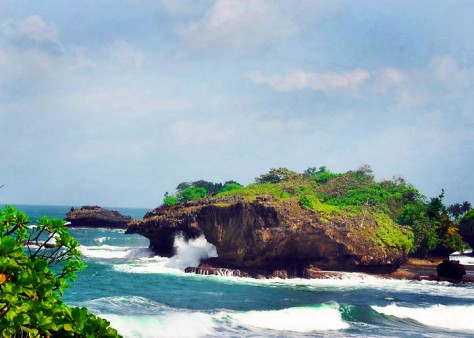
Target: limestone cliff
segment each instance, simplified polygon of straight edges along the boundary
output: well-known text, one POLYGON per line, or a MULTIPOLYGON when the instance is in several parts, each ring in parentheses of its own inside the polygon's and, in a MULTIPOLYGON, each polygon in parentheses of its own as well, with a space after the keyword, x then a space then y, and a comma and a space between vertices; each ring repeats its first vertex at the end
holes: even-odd
POLYGON ((209 261, 213 266, 244 269, 260 269, 268 273, 280 269, 284 269, 294 276, 303 275, 302 271, 309 267, 327 270, 389 272, 394 270, 406 260, 406 249, 386 238, 405 236, 404 230, 394 223, 387 223, 369 212, 347 215, 325 215, 298 205, 296 198, 276 202, 269 196, 261 196, 255 200, 245 201, 239 197, 230 197, 188 203, 171 207, 161 207, 147 214, 141 222, 136 221, 129 224, 127 233, 137 233, 150 239, 150 248, 159 255, 172 257, 174 236, 179 233, 188 238, 195 238, 203 233, 208 242, 216 245, 218 257, 209 261))
POLYGON ((122 215, 117 211, 110 210, 104 209, 98 206, 84 206, 79 209, 70 208, 72 209, 66 214, 66 220, 72 223, 68 226, 79 227, 92 227, 115 228, 126 228, 128 223, 132 221, 132 217, 122 215))

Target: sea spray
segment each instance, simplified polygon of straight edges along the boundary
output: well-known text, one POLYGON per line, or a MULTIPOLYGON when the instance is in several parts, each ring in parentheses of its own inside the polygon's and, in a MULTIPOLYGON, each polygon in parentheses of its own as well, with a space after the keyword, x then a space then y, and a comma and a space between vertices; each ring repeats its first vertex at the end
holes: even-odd
POLYGON ((170 258, 165 267, 183 269, 189 266, 198 266, 201 260, 212 257, 217 257, 217 252, 215 246, 210 243, 205 239, 204 235, 201 235, 200 237, 186 241, 181 237, 179 236, 175 238, 176 255, 170 258))
POLYGON ((184 269, 189 266, 197 266, 202 259, 217 256, 216 249, 212 244, 208 243, 204 236, 201 236, 197 238, 187 241, 180 237, 176 237, 175 241, 176 251, 176 255, 170 258, 157 256, 146 258, 142 258, 126 264, 115 264, 113 268, 117 271, 132 273, 175 273, 180 274, 184 273, 184 269))

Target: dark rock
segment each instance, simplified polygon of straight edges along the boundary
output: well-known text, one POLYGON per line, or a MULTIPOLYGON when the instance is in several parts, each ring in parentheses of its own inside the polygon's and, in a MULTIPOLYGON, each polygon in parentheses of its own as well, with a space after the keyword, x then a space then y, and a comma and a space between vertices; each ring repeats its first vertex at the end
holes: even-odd
POLYGON ((207 265, 203 264, 205 265, 201 265, 198 267, 189 267, 185 268, 185 273, 190 273, 202 275, 210 275, 225 276, 244 277, 248 277, 248 274, 242 274, 240 270, 235 269, 219 268, 215 268, 211 266, 207 265))
POLYGON ((307 277, 306 268, 311 265, 316 268, 337 271, 358 271, 376 273, 389 273, 395 271, 406 259, 406 252, 392 243, 386 243, 378 235, 379 223, 368 213, 362 216, 334 215, 329 216, 301 207, 296 199, 276 201, 266 196, 262 196, 253 201, 245 201, 240 197, 229 197, 196 201, 170 207, 160 207, 146 214, 143 221, 130 223, 127 232, 140 234, 150 239, 150 248, 157 254, 169 256, 174 253, 174 236, 181 235, 188 239, 204 235, 208 242, 216 246, 218 256, 210 261, 213 266, 250 271, 253 276, 261 275, 267 276, 276 270, 285 270, 288 277, 307 277))
POLYGON ((288 272, 286 270, 280 269, 282 270, 276 270, 272 272, 271 277, 274 278, 287 279, 288 277, 288 272))
POLYGON ((67 213, 66 220, 70 222, 69 227, 82 227, 105 228, 121 228, 125 229, 127 227, 128 223, 132 221, 132 217, 122 215, 117 211, 115 211, 104 209, 98 206, 84 206, 79 209, 71 208, 70 212, 67 213))
POLYGON ((458 262, 460 261, 456 261, 444 260, 443 262, 438 265, 436 269, 438 277, 457 280, 462 280, 463 277, 466 273, 465 267, 458 262))

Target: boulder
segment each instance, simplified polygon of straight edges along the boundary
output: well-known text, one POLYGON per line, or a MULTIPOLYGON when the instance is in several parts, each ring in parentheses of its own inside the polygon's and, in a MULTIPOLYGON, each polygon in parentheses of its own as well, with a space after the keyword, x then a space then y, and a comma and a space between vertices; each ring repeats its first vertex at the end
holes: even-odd
POLYGON ((66 220, 70 222, 69 227, 82 227, 105 228, 120 228, 125 229, 132 220, 131 216, 125 216, 116 211, 104 209, 98 206, 84 206, 79 209, 70 208, 72 209, 67 213, 66 220))
POLYGON ((436 269, 438 277, 444 278, 448 279, 461 280, 466 273, 465 266, 461 265, 459 261, 444 260, 443 262, 438 265, 436 269))

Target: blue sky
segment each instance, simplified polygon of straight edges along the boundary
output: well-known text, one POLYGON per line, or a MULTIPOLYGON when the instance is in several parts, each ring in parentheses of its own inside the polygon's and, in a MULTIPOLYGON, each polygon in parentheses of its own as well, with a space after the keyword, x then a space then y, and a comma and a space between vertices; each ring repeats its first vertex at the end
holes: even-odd
POLYGON ((234 179, 246 185, 271 168, 284 166, 300 172, 309 167, 324 165, 334 171, 342 172, 370 164, 378 180, 400 174, 427 196, 437 196, 443 187, 446 191, 446 202, 474 201, 473 167, 474 75, 474 27, 471 23, 474 1, 399 1, 239 0, 17 1, 0 0, 0 165, 1 202, 10 203, 71 205, 96 204, 107 206, 154 207, 160 204, 166 191, 172 192, 179 182, 202 179, 218 182, 234 179))

